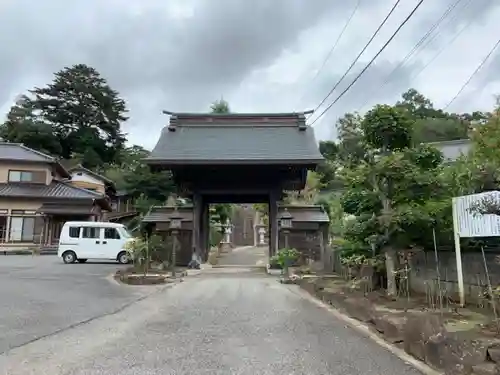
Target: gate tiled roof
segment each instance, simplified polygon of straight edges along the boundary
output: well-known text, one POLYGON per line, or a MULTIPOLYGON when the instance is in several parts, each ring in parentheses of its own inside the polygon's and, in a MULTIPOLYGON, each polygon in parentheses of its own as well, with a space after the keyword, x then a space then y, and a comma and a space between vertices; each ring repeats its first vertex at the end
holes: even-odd
POLYGON ((225 163, 286 164, 316 164, 323 160, 318 148, 314 133, 314 129, 305 125, 305 118, 303 114, 176 114, 171 117, 169 126, 164 128, 158 141, 150 156, 145 161, 150 164, 204 164, 221 162, 225 163))

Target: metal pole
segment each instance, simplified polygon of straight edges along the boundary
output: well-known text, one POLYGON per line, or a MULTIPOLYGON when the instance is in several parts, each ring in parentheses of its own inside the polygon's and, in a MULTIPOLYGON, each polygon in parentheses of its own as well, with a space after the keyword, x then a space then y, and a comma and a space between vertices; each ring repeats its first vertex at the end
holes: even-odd
POLYGON ((435 229, 434 226, 432 230, 433 236, 434 251, 435 257, 435 263, 437 275, 437 280, 439 296, 439 300, 441 315, 443 312, 443 302, 442 297, 441 280, 440 273, 439 260, 436 237, 435 229))
POLYGON ((484 248, 485 247, 481 246, 481 249, 483 261, 484 266, 487 279, 488 286, 488 290, 490 295, 491 301, 492 306, 495 319, 495 321, 497 328, 497 334, 500 329, 496 308, 496 303, 493 292, 490 279, 488 268, 485 256, 484 248))
POLYGON ((461 253, 460 243, 459 222, 458 214, 456 204, 457 206, 457 198, 452 198, 452 205, 453 225, 454 237, 455 251, 457 271, 457 277, 459 292, 460 302, 460 306, 463 307, 465 306, 465 293, 463 271, 461 253))

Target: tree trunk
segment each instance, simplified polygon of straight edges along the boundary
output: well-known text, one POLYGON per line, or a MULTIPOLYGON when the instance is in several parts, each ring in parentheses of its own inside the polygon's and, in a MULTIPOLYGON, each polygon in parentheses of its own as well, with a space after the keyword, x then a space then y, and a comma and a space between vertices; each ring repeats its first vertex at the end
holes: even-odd
POLYGON ((384 250, 385 259, 385 263, 387 276, 387 295, 392 296, 396 296, 397 294, 396 272, 396 268, 397 262, 396 263, 397 253, 392 247, 386 247, 384 250))
MULTIPOLYGON (((397 294, 396 273, 398 262, 396 249, 395 251, 390 244, 390 225, 392 218, 392 207, 390 199, 385 195, 382 200, 383 212, 383 219, 385 230, 385 237, 386 245, 384 248, 385 261, 387 277, 387 295, 392 296, 396 296, 397 294)), ((386 184, 386 190, 390 190, 388 184, 386 184)))

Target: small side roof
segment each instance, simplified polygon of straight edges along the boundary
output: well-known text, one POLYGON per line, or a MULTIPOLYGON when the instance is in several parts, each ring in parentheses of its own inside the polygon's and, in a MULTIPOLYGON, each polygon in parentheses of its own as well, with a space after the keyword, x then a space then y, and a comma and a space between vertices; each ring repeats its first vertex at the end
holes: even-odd
MULTIPOLYGON (((141 222, 148 223, 170 222, 171 215, 174 214, 176 207, 172 206, 154 206, 144 217, 141 222)), ((189 205, 177 207, 177 214, 181 219, 181 221, 189 222, 193 222, 193 206, 189 205)))
POLYGON ((329 223, 329 217, 327 213, 323 210, 322 206, 316 205, 280 205, 278 209, 278 215, 282 214, 287 210, 292 217, 292 222, 306 222, 325 223, 329 223))
POLYGON ((157 144, 145 162, 152 165, 173 165, 226 164, 292 164, 315 165, 323 160, 316 141, 313 128, 305 124, 305 117, 303 113, 265 114, 232 113, 228 114, 199 114, 180 113, 171 115, 169 125, 163 129, 157 144))
POLYGON ((0 160, 5 161, 32 162, 30 163, 43 163, 52 164, 56 166, 60 174, 64 177, 68 178, 70 175, 68 171, 61 165, 57 159, 51 156, 36 150, 27 147, 20 143, 0 142, 0 160))

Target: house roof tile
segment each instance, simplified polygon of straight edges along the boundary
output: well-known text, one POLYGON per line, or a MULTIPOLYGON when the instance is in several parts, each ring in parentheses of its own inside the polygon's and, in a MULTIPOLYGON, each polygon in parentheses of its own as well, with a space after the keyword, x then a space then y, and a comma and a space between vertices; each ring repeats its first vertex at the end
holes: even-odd
POLYGON ((41 162, 45 162, 50 163, 57 162, 55 158, 51 156, 27 147, 21 144, 17 143, 0 142, 0 160, 17 160, 22 161, 41 162))
POLYGON ((6 183, 0 184, 0 197, 39 198, 91 199, 101 199, 105 197, 101 194, 97 193, 88 190, 75 187, 67 183, 56 181, 54 181, 48 185, 41 184, 19 183, 6 183))

